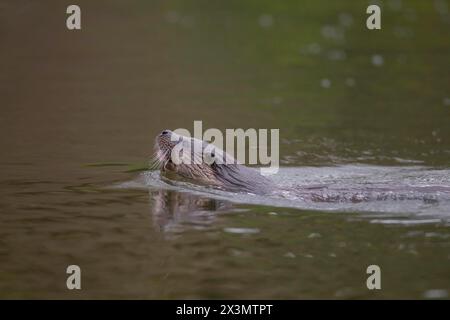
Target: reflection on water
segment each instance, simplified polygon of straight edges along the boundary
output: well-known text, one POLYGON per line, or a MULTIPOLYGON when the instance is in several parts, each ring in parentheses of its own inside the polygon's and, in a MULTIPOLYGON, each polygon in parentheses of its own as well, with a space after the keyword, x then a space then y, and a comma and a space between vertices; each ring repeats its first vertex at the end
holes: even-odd
POLYGON ((231 209, 231 205, 225 201, 217 200, 194 195, 183 192, 179 192, 167 190, 160 190, 150 193, 151 198, 150 203, 152 204, 151 213, 156 226, 163 232, 177 232, 185 225, 192 226, 197 229, 204 229, 211 225, 214 221, 217 213, 224 212, 231 209))
POLYGON ((383 1, 382 31, 368 33, 364 21, 367 2, 361 1, 177 1, 78 1, 83 16, 81 32, 69 32, 65 27, 65 3, 52 1, 3 1, 0 5, 0 150, 0 297, 5 298, 398 298, 448 298, 450 290, 449 174, 450 144, 449 86, 450 18, 447 1, 383 1), (132 174, 150 159, 154 135, 165 128, 191 128, 194 120, 203 120, 204 128, 280 128, 282 171, 274 178, 286 191, 271 197, 232 194, 160 180, 156 173, 132 174), (80 264, 83 276, 81 292, 68 291, 65 286, 67 265, 80 264), (367 265, 376 264, 382 268, 382 291, 372 292, 365 287, 367 265))

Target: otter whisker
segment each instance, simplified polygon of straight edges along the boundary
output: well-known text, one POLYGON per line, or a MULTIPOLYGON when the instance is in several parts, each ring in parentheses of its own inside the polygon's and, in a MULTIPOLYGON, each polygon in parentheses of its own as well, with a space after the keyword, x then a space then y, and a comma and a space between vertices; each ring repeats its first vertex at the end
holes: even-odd
POLYGON ((164 167, 165 163, 167 163, 168 159, 168 157, 167 157, 170 151, 170 149, 168 149, 164 151, 159 148, 157 148, 157 149, 153 154, 150 161, 150 168, 153 169, 160 169, 164 167))
POLYGON ((150 160, 150 168, 153 169, 157 169, 161 167, 162 166, 163 158, 162 160, 158 153, 160 151, 155 151, 152 156, 150 160))

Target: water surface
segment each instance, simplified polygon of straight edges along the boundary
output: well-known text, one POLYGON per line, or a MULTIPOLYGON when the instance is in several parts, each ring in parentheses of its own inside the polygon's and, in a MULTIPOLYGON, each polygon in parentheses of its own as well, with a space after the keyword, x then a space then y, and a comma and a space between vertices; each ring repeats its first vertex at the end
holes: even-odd
POLYGON ((380 32, 369 32, 365 27, 366 1, 226 1, 134 1, 78 1, 83 13, 82 32, 69 32, 65 27, 65 4, 48 1, 5 1, 0 4, 0 148, 0 297, 5 298, 390 298, 448 298, 450 291, 449 167, 450 163, 450 20, 447 1, 381 1, 384 22, 380 32), (153 152, 153 137, 163 129, 191 128, 194 120, 203 120, 204 128, 280 128, 282 171, 273 178, 287 186, 316 186, 313 190, 263 199, 248 195, 231 195, 186 185, 168 185, 156 173, 144 170, 153 152), (82 291, 66 290, 66 266, 77 263, 82 269, 82 291), (375 263, 382 269, 382 291, 369 291, 366 287, 366 268, 375 263), (327 195, 325 201, 309 198, 311 194, 327 195))

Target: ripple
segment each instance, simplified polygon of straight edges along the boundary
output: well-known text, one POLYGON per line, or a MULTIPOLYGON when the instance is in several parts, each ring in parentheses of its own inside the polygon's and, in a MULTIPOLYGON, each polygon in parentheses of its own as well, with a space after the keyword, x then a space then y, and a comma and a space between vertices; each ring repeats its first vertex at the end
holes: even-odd
POLYGON ((431 299, 438 299, 447 298, 448 296, 448 291, 444 289, 432 289, 425 291, 423 294, 424 298, 431 299))
POLYGON ((237 234, 256 234, 260 232, 260 230, 256 228, 244 228, 231 227, 227 228, 224 228, 223 230, 228 233, 237 234))
POLYGON ((402 219, 374 219, 369 222, 374 223, 385 224, 406 225, 412 225, 433 224, 440 223, 443 221, 440 219, 424 219, 414 220, 408 219, 410 220, 402 219))

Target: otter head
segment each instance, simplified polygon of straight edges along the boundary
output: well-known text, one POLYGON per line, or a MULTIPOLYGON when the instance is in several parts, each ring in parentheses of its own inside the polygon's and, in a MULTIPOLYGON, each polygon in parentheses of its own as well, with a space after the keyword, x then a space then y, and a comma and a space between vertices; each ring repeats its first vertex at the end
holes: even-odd
POLYGON ((175 135, 172 131, 168 130, 164 130, 156 137, 155 142, 156 155, 156 159, 155 159, 159 166, 161 170, 175 171, 175 166, 172 160, 172 149, 180 142, 175 139, 175 135))
POLYGON ((155 138, 156 160, 161 171, 173 172, 185 178, 199 180, 211 184, 217 184, 217 179, 215 179, 215 157, 217 157, 217 152, 214 146, 204 141, 184 136, 179 135, 169 130, 164 130, 155 138))
POLYGON ((244 191, 253 193, 264 194, 271 190, 271 183, 254 170, 241 165, 229 154, 211 144, 201 140, 179 135, 169 130, 164 130, 155 138, 156 162, 162 172, 172 172, 184 178, 186 178, 210 185, 234 191, 244 191))

